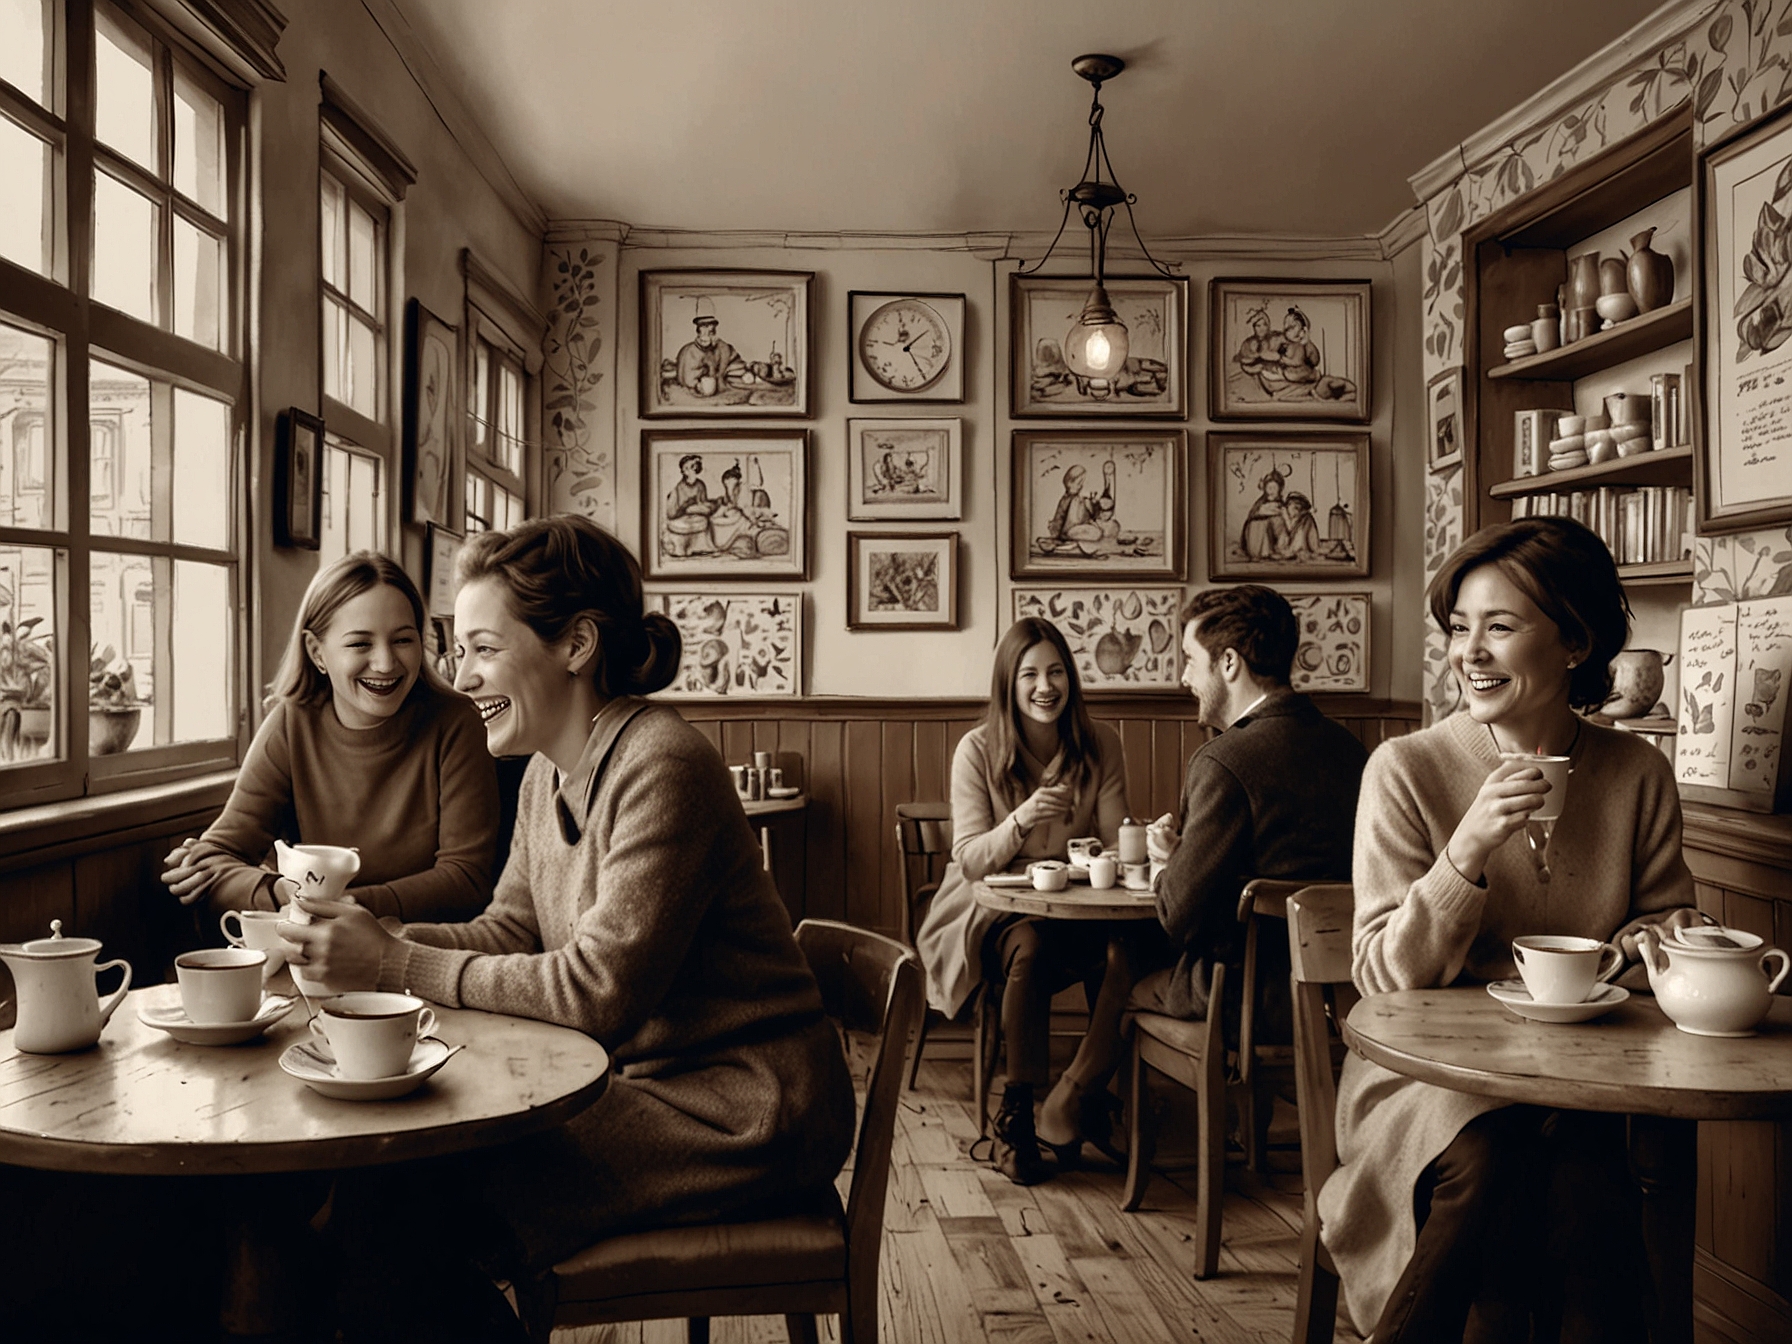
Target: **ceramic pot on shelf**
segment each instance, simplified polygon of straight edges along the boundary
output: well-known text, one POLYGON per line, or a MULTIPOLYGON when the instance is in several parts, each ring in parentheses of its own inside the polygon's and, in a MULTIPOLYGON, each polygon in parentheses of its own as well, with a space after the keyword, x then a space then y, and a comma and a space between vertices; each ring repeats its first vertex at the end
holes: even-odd
POLYGON ((1627 293, 1627 278, 1626 259, 1621 255, 1603 258, 1599 264, 1598 296, 1603 296, 1623 294, 1627 293))
POLYGON ((1626 649, 1613 656, 1611 665, 1612 690, 1600 711, 1614 719, 1646 717, 1659 701, 1664 687, 1664 667, 1675 656, 1671 653, 1665 656, 1654 649, 1626 649))
POLYGON ((1568 311, 1593 308, 1600 293, 1600 258, 1597 251, 1582 254, 1569 260, 1569 274, 1567 298, 1568 311))
POLYGON ((1655 229, 1651 228, 1640 232, 1631 239, 1632 252, 1628 260, 1626 273, 1627 287, 1640 312, 1648 312, 1671 303, 1674 293, 1674 269, 1671 257, 1650 247, 1655 229))

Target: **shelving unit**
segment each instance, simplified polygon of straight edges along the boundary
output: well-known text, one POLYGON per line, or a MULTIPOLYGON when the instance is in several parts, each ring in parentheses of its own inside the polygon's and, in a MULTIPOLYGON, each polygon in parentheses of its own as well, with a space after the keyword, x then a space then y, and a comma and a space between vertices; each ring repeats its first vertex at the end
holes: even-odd
POLYGON ((1693 306, 1690 297, 1646 314, 1642 314, 1565 347, 1516 360, 1487 370, 1488 379, 1520 378, 1533 380, 1570 381, 1693 337, 1693 306))
POLYGON ((1489 497, 1503 499, 1549 491, 1615 485, 1685 485, 1689 483, 1692 454, 1690 445, 1644 453, 1603 463, 1515 478, 1488 487, 1489 497))

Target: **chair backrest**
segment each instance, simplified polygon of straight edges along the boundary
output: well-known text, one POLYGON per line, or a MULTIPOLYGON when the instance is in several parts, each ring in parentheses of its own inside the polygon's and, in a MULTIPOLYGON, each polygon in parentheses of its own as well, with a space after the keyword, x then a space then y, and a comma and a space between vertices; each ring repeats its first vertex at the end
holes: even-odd
POLYGON ((1342 1021, 1359 997, 1352 982, 1353 887, 1348 883, 1311 884, 1286 900, 1293 1000, 1297 1101, 1302 1149, 1303 1180, 1309 1216, 1318 1190, 1338 1165, 1334 1129, 1337 1091, 1331 1031, 1327 1019, 1327 995, 1331 994, 1333 1021, 1342 1021))
POLYGON ((925 1009, 919 961, 911 950, 889 938, 836 921, 806 919, 797 925, 795 936, 819 983, 825 1009, 847 1031, 875 1034, 877 1045, 866 1084, 866 1098, 855 1141, 852 1177, 846 1205, 849 1272, 857 1282, 867 1259, 873 1276, 879 1254, 896 1116, 908 1043, 919 1029, 925 1009))
POLYGON ((942 802, 913 802, 895 805, 896 831, 904 894, 903 918, 905 940, 912 946, 926 907, 938 885, 950 857, 952 830, 949 804, 942 802))

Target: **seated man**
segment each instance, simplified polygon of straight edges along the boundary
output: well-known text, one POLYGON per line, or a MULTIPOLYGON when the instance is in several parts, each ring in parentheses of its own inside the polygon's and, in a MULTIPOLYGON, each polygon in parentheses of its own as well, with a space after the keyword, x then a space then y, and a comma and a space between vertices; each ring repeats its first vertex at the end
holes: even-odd
MULTIPOLYGON (((1334 882, 1350 878, 1356 803, 1367 753, 1357 738, 1288 686, 1299 639, 1299 623, 1284 597, 1261 585, 1244 585, 1200 591, 1182 609, 1185 684, 1198 701, 1199 720, 1220 732, 1193 754, 1187 768, 1178 830, 1166 814, 1146 831, 1150 858, 1163 865, 1154 883, 1158 915, 1176 962, 1139 979, 1130 1007, 1188 1019, 1205 1018, 1213 963, 1236 964, 1242 957, 1243 929, 1235 914, 1240 891, 1251 877, 1334 882)), ((1287 975, 1286 946, 1274 939, 1260 943, 1259 987, 1282 985, 1287 975)), ((1266 994, 1266 1039, 1288 1018, 1286 994, 1266 994)))

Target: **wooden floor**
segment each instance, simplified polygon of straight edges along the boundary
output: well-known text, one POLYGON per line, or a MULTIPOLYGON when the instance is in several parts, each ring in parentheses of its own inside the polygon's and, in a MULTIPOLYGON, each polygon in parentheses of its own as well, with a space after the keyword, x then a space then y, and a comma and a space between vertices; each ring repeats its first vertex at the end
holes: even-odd
MULTIPOLYGON (((1301 1199, 1298 1175, 1253 1177, 1240 1165, 1229 1166, 1219 1274, 1205 1283, 1193 1280, 1194 1170, 1154 1176, 1139 1213, 1118 1209, 1123 1174, 1104 1162, 1030 1188, 1018 1187, 967 1153, 977 1136, 967 1062, 933 1062, 931 1049, 916 1091, 904 1094, 897 1127, 881 1269, 880 1343, 888 1344, 1065 1344, 1094 1341, 1146 1344, 1177 1340, 1224 1344, 1286 1344, 1292 1333, 1301 1199)), ((682 1321, 556 1331, 555 1344, 671 1344, 684 1339, 682 1321)), ((740 1318, 713 1322, 715 1344, 784 1340, 782 1318, 740 1318)), ((823 1339, 838 1340, 837 1321, 824 1319, 823 1339)), ((1356 1341, 1356 1335, 1340 1327, 1337 1341, 1356 1341)))

